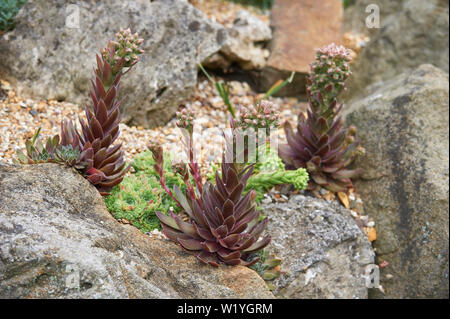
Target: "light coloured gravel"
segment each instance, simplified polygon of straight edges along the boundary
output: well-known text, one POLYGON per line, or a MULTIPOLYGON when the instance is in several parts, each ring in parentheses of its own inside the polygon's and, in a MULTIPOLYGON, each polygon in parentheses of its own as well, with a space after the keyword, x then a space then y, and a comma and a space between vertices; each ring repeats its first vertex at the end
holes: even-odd
POLYGON ((228 28, 232 27, 235 17, 236 13, 241 10, 245 10, 249 11, 260 19, 268 24, 270 23, 270 16, 269 11, 264 11, 258 8, 250 6, 245 6, 241 4, 228 1, 224 0, 188 0, 191 4, 200 10, 205 13, 208 18, 221 24, 228 28))
MULTIPOLYGON (((84 111, 76 104, 51 100, 37 100, 21 98, 7 82, 0 79, 3 98, 0 94, 0 158, 10 163, 18 150, 24 150, 26 140, 32 138, 37 129, 41 126, 41 135, 44 140, 53 135, 59 134, 61 121, 65 118, 77 119, 79 117, 84 118, 84 111)), ((207 166, 213 161, 217 161, 220 157, 221 130, 228 126, 229 113, 211 82, 205 79, 200 79, 193 95, 184 105, 180 105, 180 110, 184 107, 190 108, 197 113, 195 124, 204 133, 201 139, 204 153, 211 153, 211 150, 215 150, 217 154, 214 158, 210 156, 200 156, 201 162, 207 166), (214 129, 217 129, 212 134, 207 134, 214 129)), ((168 123, 155 129, 148 129, 120 124, 121 134, 118 139, 118 143, 123 143, 123 148, 127 161, 131 161, 136 154, 146 150, 150 142, 162 144, 166 152, 179 154, 182 149, 180 142, 180 134, 175 125, 175 118, 168 123)), ((287 120, 296 122, 298 111, 306 109, 306 104, 301 102, 294 98, 269 98, 275 105, 280 114, 281 123, 287 120)), ((231 101, 235 104, 251 105, 263 96, 254 93, 246 83, 230 82, 231 92, 231 101)), ((278 132, 280 140, 284 140, 284 134, 281 128, 278 132)))

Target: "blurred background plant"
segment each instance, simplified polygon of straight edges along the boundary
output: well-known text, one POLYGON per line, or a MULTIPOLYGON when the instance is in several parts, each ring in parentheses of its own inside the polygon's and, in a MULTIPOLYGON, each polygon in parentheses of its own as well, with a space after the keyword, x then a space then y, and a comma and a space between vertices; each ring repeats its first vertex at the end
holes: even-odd
POLYGON ((271 8, 273 4, 274 0, 229 0, 227 1, 238 3, 245 5, 249 5, 253 6, 266 10, 271 9, 271 8))
POLYGON ((352 5, 357 1, 355 0, 343 0, 343 4, 344 8, 345 9, 352 5))
POLYGON ((364 149, 359 146, 359 142, 356 138, 356 127, 350 126, 347 130, 344 126, 344 122, 340 114, 343 105, 338 103, 337 97, 345 88, 345 83, 351 73, 349 63, 351 59, 349 50, 333 43, 317 50, 315 60, 311 65, 311 70, 307 82, 307 93, 309 105, 307 115, 300 113, 296 133, 288 120, 284 125, 287 143, 279 146, 279 154, 288 169, 306 168, 311 178, 308 186, 308 190, 317 190, 321 187, 325 188, 332 192, 344 192, 354 187, 350 179, 357 176, 361 173, 361 169, 349 169, 355 157, 364 153, 364 149))
POLYGON ((0 36, 5 33, 13 29, 15 25, 14 19, 18 13, 21 8, 26 4, 27 0, 0 0, 0 36))

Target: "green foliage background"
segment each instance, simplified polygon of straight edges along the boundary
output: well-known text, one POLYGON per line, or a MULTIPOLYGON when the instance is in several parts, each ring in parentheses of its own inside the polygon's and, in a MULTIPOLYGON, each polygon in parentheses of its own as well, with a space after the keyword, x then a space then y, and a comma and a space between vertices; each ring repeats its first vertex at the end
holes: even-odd
POLYGON ((14 19, 17 14, 22 7, 26 4, 27 0, 0 0, 0 33, 3 32, 9 31, 13 29, 15 24, 14 19))
POLYGON ((247 5, 249 5, 261 8, 262 9, 269 9, 271 8, 274 1, 275 0, 228 0, 228 1, 242 4, 247 5))

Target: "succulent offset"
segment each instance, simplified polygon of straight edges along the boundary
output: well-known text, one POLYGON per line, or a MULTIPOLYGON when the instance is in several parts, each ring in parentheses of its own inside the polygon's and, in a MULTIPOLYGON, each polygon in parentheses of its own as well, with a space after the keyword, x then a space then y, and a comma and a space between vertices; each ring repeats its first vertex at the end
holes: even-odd
POLYGON ((264 279, 269 290, 275 290, 276 286, 270 283, 281 275, 286 273, 282 271, 280 266, 282 262, 282 259, 277 257, 274 255, 269 255, 265 248, 264 249, 255 254, 259 255, 260 259, 257 263, 249 267, 254 270, 264 279))
POLYGON ((64 145, 61 144, 59 135, 49 138, 44 145, 39 137, 40 131, 39 128, 31 140, 26 141, 26 154, 20 151, 17 152, 18 159, 14 162, 24 164, 53 163, 61 163, 77 169, 83 169, 92 165, 92 159, 93 150, 87 144, 81 152, 76 143, 64 145))
POLYGON ((343 126, 343 121, 339 114, 343 105, 338 105, 337 97, 345 86, 345 81, 350 73, 348 69, 349 56, 348 51, 344 47, 333 44, 317 51, 316 61, 312 64, 307 89, 309 104, 307 116, 300 112, 296 133, 287 121, 284 126, 288 144, 279 146, 279 154, 288 169, 306 168, 310 176, 309 190, 321 186, 333 192, 341 192, 353 187, 351 178, 359 174, 361 169, 352 170, 347 168, 360 151, 359 142, 355 140, 356 129, 352 126, 348 131, 343 126))

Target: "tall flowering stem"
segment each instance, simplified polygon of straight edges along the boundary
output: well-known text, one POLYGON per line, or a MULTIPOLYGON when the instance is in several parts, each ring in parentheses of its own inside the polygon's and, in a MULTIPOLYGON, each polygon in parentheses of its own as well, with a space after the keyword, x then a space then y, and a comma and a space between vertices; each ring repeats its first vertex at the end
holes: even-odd
MULTIPOLYGON (((307 80, 307 93, 309 97, 317 97, 315 98, 310 98, 310 103, 314 104, 314 108, 320 107, 322 112, 326 112, 329 109, 329 105, 335 101, 340 93, 344 90, 346 81, 351 74, 349 63, 350 63, 351 59, 349 51, 344 46, 338 46, 333 43, 325 47, 317 50, 316 55, 316 59, 311 65, 311 71, 307 80)), ((331 114, 326 114, 328 118, 332 118, 334 114, 330 113, 331 114)))
POLYGON ((362 150, 355 138, 356 128, 352 126, 349 130, 343 129, 343 121, 339 114, 342 108, 342 104, 338 104, 337 97, 345 87, 345 82, 350 74, 349 65, 350 59, 348 50, 344 47, 332 44, 317 51, 317 58, 311 65, 311 71, 307 83, 307 91, 309 106, 306 117, 302 112, 300 114, 296 132, 294 132, 289 122, 284 123, 286 136, 288 144, 280 146, 279 154, 289 169, 306 168, 310 176, 309 189, 314 189, 320 186, 334 192, 345 191, 353 186, 350 179, 360 174, 360 169, 352 170, 347 168, 362 150))
POLYGON ((157 173, 158 173, 160 181, 160 184, 171 198, 175 201, 180 208, 182 208, 182 206, 178 200, 174 195, 167 185, 166 180, 164 176, 164 165, 163 150, 161 146, 153 143, 148 146, 150 151, 151 151, 153 155, 153 159, 155 160, 154 168, 157 173))
POLYGON ((193 123, 195 115, 190 109, 184 109, 180 112, 176 112, 177 118, 177 125, 183 132, 185 139, 185 147, 187 154, 189 158, 189 166, 190 172, 194 180, 199 193, 202 193, 203 185, 202 177, 200 173, 200 168, 198 164, 195 160, 194 152, 193 137, 193 123))
POLYGON ((96 186, 103 195, 107 195, 112 187, 120 183, 129 168, 125 163, 121 144, 113 145, 119 135, 120 112, 119 107, 120 103, 117 99, 120 84, 121 76, 126 73, 139 61, 139 57, 144 51, 138 47, 144 42, 137 33, 133 34, 129 29, 125 30, 121 29, 116 35, 116 41, 110 41, 105 48, 101 50, 101 55, 96 56, 97 65, 90 93, 93 108, 85 107, 86 120, 80 119, 82 132, 78 132, 70 121, 64 124, 61 131, 62 145, 67 144, 65 136, 79 136, 79 149, 86 149, 86 144, 93 149, 92 165, 84 168, 83 173, 90 182, 96 186))

